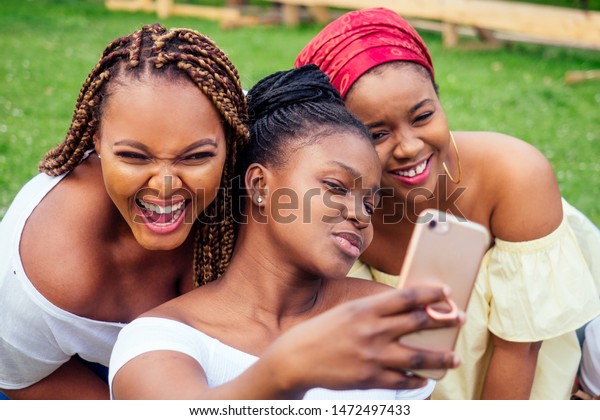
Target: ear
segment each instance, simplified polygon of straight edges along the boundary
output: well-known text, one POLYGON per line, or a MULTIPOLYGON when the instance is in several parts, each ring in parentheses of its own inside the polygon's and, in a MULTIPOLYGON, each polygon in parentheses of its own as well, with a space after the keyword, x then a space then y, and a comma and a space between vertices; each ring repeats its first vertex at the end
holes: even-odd
POLYGON ((93 140, 94 148, 96 152, 96 153, 100 158, 100 137, 99 130, 96 130, 96 131, 93 136, 93 140))
POLYGON ((263 206, 268 194, 268 185, 271 174, 267 168, 260 164, 256 163, 252 163, 248 168, 245 175, 245 187, 254 205, 263 206))

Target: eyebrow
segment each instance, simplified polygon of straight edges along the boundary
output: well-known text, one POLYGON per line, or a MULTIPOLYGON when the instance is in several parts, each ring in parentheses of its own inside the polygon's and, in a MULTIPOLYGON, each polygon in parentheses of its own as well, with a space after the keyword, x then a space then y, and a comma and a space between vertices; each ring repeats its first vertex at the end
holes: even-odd
MULTIPOLYGON (((218 147, 218 144, 216 140, 212 138, 204 138, 206 139, 201 139, 191 144, 181 151, 179 154, 184 154, 198 147, 206 145, 213 145, 214 147, 218 147)), ((147 153, 150 153, 150 150, 143 144, 137 141, 125 139, 126 140, 120 140, 113 143, 116 145, 120 145, 133 147, 141 150, 147 153)))
MULTIPOLYGON (((343 163, 343 162, 333 160, 326 163, 333 165, 334 165, 339 167, 348 173, 356 180, 356 179, 361 177, 361 174, 355 169, 343 163)), ((381 187, 378 185, 377 187, 372 189, 372 194, 375 195, 381 195, 381 187)))
MULTIPOLYGON (((408 113, 411 114, 413 113, 425 104, 429 102, 432 102, 432 99, 427 98, 419 102, 410 108, 408 113)), ((365 125, 370 129, 380 127, 385 125, 387 124, 383 121, 378 121, 365 125)))
POLYGON ((432 102, 432 99, 427 98, 419 102, 409 109, 409 113, 413 113, 414 112, 428 102, 432 102))
POLYGON ((342 162, 334 160, 332 160, 326 163, 337 166, 341 168, 355 178, 356 178, 360 177, 360 173, 355 169, 349 166, 342 162))

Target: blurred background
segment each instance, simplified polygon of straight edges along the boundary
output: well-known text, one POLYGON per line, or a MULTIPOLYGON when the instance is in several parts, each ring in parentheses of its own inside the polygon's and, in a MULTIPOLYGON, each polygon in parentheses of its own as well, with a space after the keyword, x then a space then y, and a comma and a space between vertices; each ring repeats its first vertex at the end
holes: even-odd
MULTIPOLYGON (((160 22, 169 27, 189 27, 208 35, 227 53, 239 71, 244 88, 248 89, 261 78, 275 71, 291 68, 298 52, 323 26, 327 19, 334 18, 346 10, 339 8, 317 8, 285 8, 273 1, 233 0, 175 0, 168 11, 156 9, 156 3, 150 0, 134 0, 130 10, 122 10, 127 0, 1 0, 0 9, 0 219, 22 185, 37 173, 37 164, 46 151, 62 141, 68 129, 79 90, 89 72, 97 62, 104 47, 114 39, 138 29, 144 24, 160 22), (198 5, 199 9, 174 8, 198 5)), ((416 15, 408 17, 428 44, 433 59, 442 102, 453 130, 486 130, 503 132, 522 139, 536 146, 552 163, 564 197, 600 225, 600 47, 593 45, 575 45, 569 42, 535 40, 474 27, 452 26, 450 33, 444 23, 416 15)), ((557 6, 570 10, 600 12, 600 0, 531 0, 510 2, 557 6)), ((368 7, 374 4, 370 1, 356 2, 368 7)))

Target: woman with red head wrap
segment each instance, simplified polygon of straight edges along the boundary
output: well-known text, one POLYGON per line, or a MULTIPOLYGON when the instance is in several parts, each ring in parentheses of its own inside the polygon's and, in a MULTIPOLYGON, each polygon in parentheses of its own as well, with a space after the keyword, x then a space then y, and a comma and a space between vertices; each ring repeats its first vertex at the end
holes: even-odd
POLYGON ((433 78, 434 72, 431 58, 424 42, 412 26, 398 15, 390 10, 382 8, 376 8, 347 13, 326 27, 301 51, 296 60, 296 66, 312 63, 318 65, 330 78, 331 83, 339 92, 344 99, 351 86, 367 71, 382 64, 397 61, 407 61, 419 64, 427 69, 433 78))
POLYGON ((435 208, 482 224, 491 232, 492 241, 482 263, 467 313, 467 321, 459 337, 456 350, 463 360, 461 366, 449 372, 437 385, 432 398, 443 399, 555 399, 568 398, 579 363, 580 351, 575 331, 600 313, 598 290, 600 283, 600 267, 592 265, 591 255, 600 253, 600 232, 588 219, 562 199, 552 168, 544 156, 526 142, 500 133, 484 132, 452 132, 437 94, 432 61, 426 46, 414 28, 394 12, 383 7, 348 12, 324 28, 298 55, 295 66, 315 63, 328 75, 334 87, 338 89, 349 109, 369 128, 382 165, 382 186, 387 193, 373 215, 374 240, 350 273, 390 284, 397 283, 405 252, 418 213, 425 208, 435 208))

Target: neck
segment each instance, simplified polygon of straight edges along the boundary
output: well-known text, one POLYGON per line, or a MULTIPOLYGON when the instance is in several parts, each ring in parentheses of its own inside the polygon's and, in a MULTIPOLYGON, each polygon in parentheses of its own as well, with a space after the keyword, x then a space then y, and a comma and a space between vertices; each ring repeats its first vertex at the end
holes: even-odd
POLYGON ((251 222, 241 227, 233 256, 225 273, 219 281, 219 294, 236 303, 236 310, 266 324, 281 326, 286 323, 294 323, 311 316, 321 303, 321 297, 326 281, 304 271, 287 258, 264 230, 266 226, 251 222))
POLYGON ((381 205, 376 210, 373 217, 373 222, 374 226, 383 225, 392 230, 407 225, 414 225, 417 221, 418 214, 426 209, 435 209, 443 211, 451 211, 457 214, 457 204, 459 199, 467 188, 462 185, 457 185, 451 182, 446 175, 439 175, 434 191, 428 196, 409 193, 408 197, 397 193, 394 189, 392 194, 382 197, 381 205))

